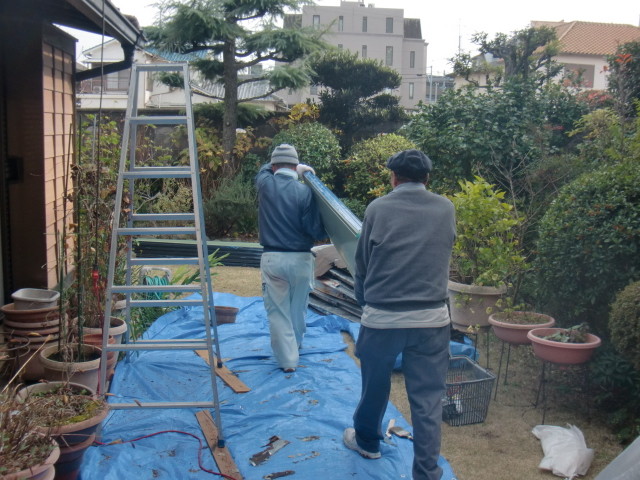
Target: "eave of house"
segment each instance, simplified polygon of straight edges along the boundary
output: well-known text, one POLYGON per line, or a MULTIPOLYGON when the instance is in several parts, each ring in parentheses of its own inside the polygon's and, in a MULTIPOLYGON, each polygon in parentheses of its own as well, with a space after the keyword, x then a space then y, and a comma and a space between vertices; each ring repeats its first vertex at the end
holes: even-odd
POLYGON ((3 2, 4 7, 0 7, 3 16, 19 18, 29 18, 33 16, 33 12, 38 12, 40 18, 51 23, 69 27, 101 35, 104 27, 104 34, 118 40, 122 45, 140 46, 144 40, 142 32, 133 18, 125 16, 108 0, 21 0, 13 2, 3 2))

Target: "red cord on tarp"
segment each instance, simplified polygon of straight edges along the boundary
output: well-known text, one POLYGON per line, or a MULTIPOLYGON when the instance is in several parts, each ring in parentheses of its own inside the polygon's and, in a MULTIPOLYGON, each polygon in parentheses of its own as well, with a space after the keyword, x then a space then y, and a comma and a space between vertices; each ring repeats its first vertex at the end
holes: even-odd
POLYGON ((143 439, 152 437, 160 434, 171 433, 177 433, 187 435, 192 437, 198 440, 199 444, 198 457, 198 464, 200 469, 208 473, 222 477, 228 480, 236 480, 235 478, 222 473, 213 471, 206 468, 202 465, 202 458, 201 454, 203 447, 201 439, 196 435, 188 432, 175 430, 164 430, 166 431, 161 431, 142 436, 131 440, 124 441, 120 441, 108 443, 103 443, 98 441, 94 441, 94 444, 101 446, 112 445, 118 443, 132 443, 143 439))

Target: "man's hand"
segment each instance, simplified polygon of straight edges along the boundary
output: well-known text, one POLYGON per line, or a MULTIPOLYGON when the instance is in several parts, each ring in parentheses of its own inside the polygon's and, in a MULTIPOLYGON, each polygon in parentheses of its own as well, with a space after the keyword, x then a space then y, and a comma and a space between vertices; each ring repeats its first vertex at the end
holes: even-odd
POLYGON ((298 164, 296 167, 296 171, 300 179, 302 179, 305 172, 310 172, 314 174, 315 176, 315 170, 311 167, 307 165, 303 164, 298 164))

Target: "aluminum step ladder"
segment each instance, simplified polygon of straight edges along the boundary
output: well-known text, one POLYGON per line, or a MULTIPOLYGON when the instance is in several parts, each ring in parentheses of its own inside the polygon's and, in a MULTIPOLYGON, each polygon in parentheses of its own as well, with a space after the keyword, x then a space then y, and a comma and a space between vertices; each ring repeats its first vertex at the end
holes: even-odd
POLYGON ((120 344, 108 344, 108 327, 103 330, 99 389, 106 390, 107 380, 107 356, 109 352, 126 352, 160 350, 207 350, 212 393, 211 399, 206 401, 110 403, 110 409, 143 408, 213 408, 215 412, 214 420, 219 434, 218 447, 224 447, 219 408, 219 398, 214 365, 222 368, 215 315, 212 284, 204 225, 200 179, 194 128, 188 65, 184 63, 167 64, 136 64, 132 66, 127 108, 123 131, 112 230, 107 282, 104 325, 108 325, 114 308, 114 294, 123 297, 125 319, 130 327, 131 308, 203 306, 205 339, 136 340, 129 342, 127 337, 120 344), (189 166, 149 165, 136 159, 138 127, 148 125, 185 125, 188 142, 189 166), (178 116, 138 115, 139 85, 144 85, 144 74, 152 75, 164 72, 182 74, 186 114, 178 116), (157 213, 138 213, 136 202, 136 182, 155 179, 185 179, 191 183, 193 212, 157 213), (197 257, 156 258, 133 258, 133 241, 147 237, 170 237, 177 235, 196 239, 197 257), (191 285, 145 285, 141 278, 134 279, 133 269, 161 265, 181 266, 198 266, 200 283, 191 285), (125 273, 125 284, 114 285, 117 251, 123 236, 127 241, 125 273), (173 298, 155 298, 149 293, 173 295, 173 298), (195 293, 201 294, 199 300, 183 296, 195 293))

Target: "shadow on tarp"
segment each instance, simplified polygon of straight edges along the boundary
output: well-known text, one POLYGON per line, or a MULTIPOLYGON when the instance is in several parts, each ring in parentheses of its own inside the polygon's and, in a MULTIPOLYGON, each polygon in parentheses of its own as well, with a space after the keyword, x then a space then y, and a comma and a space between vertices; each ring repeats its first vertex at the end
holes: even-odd
MULTIPOLYGON (((394 478, 410 479, 413 454, 410 440, 393 437, 393 444, 381 443, 382 458, 374 461, 365 459, 342 446, 343 428, 352 425, 352 415, 360 395, 360 370, 348 353, 340 331, 349 331, 354 324, 336 315, 322 316, 310 310, 307 318, 308 328, 301 353, 299 369, 293 374, 284 374, 272 358, 267 320, 261 297, 241 297, 230 294, 215 293, 215 304, 239 307, 236 323, 218 326, 221 355, 226 364, 252 391, 238 395, 218 379, 222 430, 229 450, 243 477, 248 480, 257 480, 275 472, 294 471, 292 478, 316 479, 325 474, 336 479, 388 480, 394 478), (253 455, 264 450, 272 436, 291 442, 262 464, 253 467, 248 461, 253 455)), ((81 469, 81 480, 219 478, 201 470, 198 465, 198 441, 193 437, 178 433, 163 433, 133 442, 91 447, 85 454, 81 469)), ((205 401, 212 398, 208 367, 193 351, 139 351, 118 364, 111 388, 112 402, 205 401)), ((201 453, 203 467, 218 471, 195 416, 197 409, 127 409, 112 411, 103 424, 100 442, 128 441, 166 430, 184 431, 199 436, 205 449, 201 453)), ((145 334, 148 339, 173 338, 204 338, 202 307, 181 308, 158 318, 145 334)), ((389 402, 383 425, 393 418, 397 425, 412 430, 397 409, 389 402)), ((439 461, 444 470, 443 480, 456 480, 449 463, 442 456, 439 461)))

